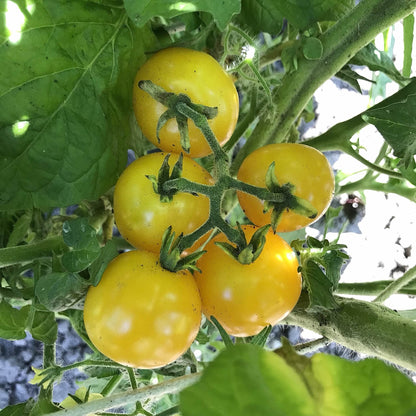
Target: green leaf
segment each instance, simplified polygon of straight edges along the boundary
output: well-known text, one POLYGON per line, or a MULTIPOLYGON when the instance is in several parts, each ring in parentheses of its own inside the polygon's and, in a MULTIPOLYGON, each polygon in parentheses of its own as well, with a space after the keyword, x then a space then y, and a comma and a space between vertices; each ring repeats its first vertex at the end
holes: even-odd
POLYGON ((33 407, 33 398, 28 401, 13 405, 10 405, 4 408, 0 411, 0 416, 29 416, 31 408, 33 407))
POLYGON ((308 37, 303 40, 302 45, 302 50, 304 55, 306 59, 311 60, 316 60, 322 58, 323 48, 322 42, 317 38, 313 37, 308 37))
POLYGON ((350 64, 362 66, 366 66, 372 71, 380 71, 387 75, 393 80, 399 83, 403 82, 405 79, 396 68, 393 61, 387 53, 383 51, 378 50, 373 43, 367 44, 367 46, 363 48, 351 59, 350 64))
POLYGON ((88 285, 88 283, 76 274, 64 272, 57 272, 46 274, 41 276, 36 283, 35 289, 35 293, 40 303, 46 307, 49 311, 61 311, 73 307, 82 300, 85 295, 88 285))
POLYGON ((80 217, 72 220, 66 221, 63 225, 63 237, 65 244, 66 244, 76 250, 83 250, 98 251, 100 247, 97 238, 95 229, 90 225, 87 218, 80 217))
POLYGON ((180 405, 181 413, 185 416, 247 416, 263 416, 267 415, 280 416, 317 416, 317 410, 314 402, 300 375, 296 371, 286 364, 285 360, 277 355, 250 344, 238 344, 222 351, 219 355, 205 370, 199 382, 180 393, 180 405))
POLYGON ((98 284, 101 279, 103 273, 110 261, 114 259, 119 253, 118 252, 117 246, 114 240, 109 240, 106 244, 100 251, 99 255, 89 267, 90 280, 89 283, 94 286, 98 284))
POLYGON ((411 380, 397 370, 376 359, 367 359, 356 363, 333 356, 321 354, 317 354, 311 358, 312 368, 315 379, 319 380, 323 392, 321 399, 322 407, 321 414, 333 414, 349 416, 411 416, 416 410, 416 387, 411 380))
POLYGON ((8 247, 16 246, 22 242, 25 238, 29 230, 32 219, 32 212, 28 211, 23 213, 13 225, 13 229, 9 237, 7 244, 8 247))
POLYGON ((302 416, 306 415, 323 416, 333 415, 342 416, 410 416, 416 413, 416 387, 408 377, 381 361, 374 359, 366 359, 359 362, 353 362, 334 356, 323 354, 315 354, 311 359, 297 354, 284 342, 283 348, 273 353, 249 344, 239 344, 224 350, 217 357, 206 369, 198 382, 180 393, 180 408, 183 416, 262 416, 266 415, 281 416, 302 416))
POLYGON ((63 254, 62 259, 62 264, 68 272, 79 272, 86 269, 88 267, 97 259, 99 255, 99 251, 78 250, 69 252, 63 254))
POLYGON ((124 0, 124 5, 129 16, 138 26, 142 26, 154 17, 159 16, 165 18, 171 18, 182 14, 200 11, 208 12, 212 15, 217 25, 220 30, 225 30, 226 26, 230 21, 233 15, 240 12, 240 0, 194 0, 188 1, 166 0, 149 0, 145 1, 129 0, 124 0))
POLYGON ((34 338, 46 344, 52 345, 56 341, 57 337, 57 325, 54 313, 41 311, 36 311, 31 327, 29 330, 34 338))
MULTIPOLYGON (((152 37, 148 28, 138 29, 130 24, 122 7, 107 7, 87 0, 34 0, 20 10, 15 7, 16 1, 7 2, 8 13, 12 8, 23 21, 22 29, 0 44, 0 154, 0 209, 23 209, 37 207, 44 209, 59 206, 67 206, 85 199, 94 200, 114 185, 119 173, 125 166, 127 153, 127 142, 131 133, 130 126, 132 83, 137 69, 144 59, 144 43, 152 37)), ((10 14, 0 13, 0 34, 6 34, 4 26, 6 19, 10 22, 10 14)))
POLYGON ((302 268, 302 276, 306 283, 309 295, 310 303, 309 307, 312 308, 317 307, 336 308, 337 304, 333 295, 334 286, 333 284, 322 270, 319 264, 310 258, 302 268))
POLYGON ((255 33, 266 32, 272 35, 277 35, 282 30, 284 17, 281 12, 278 3, 274 0, 242 0, 241 7, 241 12, 237 18, 241 24, 251 29, 255 33))
POLYGON ((24 307, 20 309, 13 308, 11 305, 4 300, 0 301, 0 337, 5 339, 12 340, 24 339, 26 336, 25 330, 29 311, 29 307, 24 307))
POLYGON ((284 17, 295 27, 301 30, 305 30, 314 24, 314 23, 326 21, 336 21, 349 12, 354 6, 355 2, 352 0, 293 0, 289 1, 285 0, 275 0, 276 6, 284 17))
POLYGON ((376 108, 371 108, 364 113, 362 117, 367 122, 373 124, 382 135, 386 141, 394 150, 394 155, 403 159, 405 168, 409 166, 416 152, 416 94, 411 94, 401 101, 392 103, 392 104, 376 108))

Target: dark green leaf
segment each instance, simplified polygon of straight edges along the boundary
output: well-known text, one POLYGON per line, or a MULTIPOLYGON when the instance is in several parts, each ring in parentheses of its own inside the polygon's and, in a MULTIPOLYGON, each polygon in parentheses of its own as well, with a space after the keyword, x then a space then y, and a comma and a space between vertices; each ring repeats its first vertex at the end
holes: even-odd
MULTIPOLYGON (((0 151, 0 209, 23 209, 35 207, 44 208, 67 206, 85 199, 94 200, 110 188, 125 165, 127 152, 127 141, 131 133, 129 121, 131 108, 132 83, 137 69, 144 58, 144 43, 152 37, 148 29, 139 29, 131 26, 122 7, 104 7, 99 4, 82 0, 34 0, 25 12, 22 30, 0 44, 0 151)), ((0 22, 4 20, 4 10, 0 14, 0 22)))
POLYGON ((13 405, 10 405, 4 408, 0 411, 0 416, 28 416, 30 415, 30 411, 34 403, 33 402, 31 398, 28 402, 25 402, 13 405))
POLYGON ((24 339, 26 336, 25 330, 29 311, 29 307, 24 307, 20 309, 13 308, 11 305, 4 300, 0 301, 0 337, 2 338, 11 340, 24 339))
POLYGON ((101 279, 103 273, 110 261, 114 259, 119 253, 116 244, 113 240, 109 240, 106 244, 100 251, 99 256, 95 260, 89 267, 90 280, 89 283, 94 286, 98 284, 101 279))
POLYGON ((124 0, 125 7, 129 16, 138 26, 142 26, 148 22, 151 18, 158 16, 165 18, 171 18, 182 14, 199 11, 207 12, 211 14, 220 30, 224 30, 234 14, 239 13, 240 9, 240 0, 194 0, 186 2, 179 2, 176 0, 149 0, 145 2, 133 0, 124 0))
POLYGON ((266 32, 272 35, 277 35, 282 30, 284 17, 281 12, 277 1, 273 0, 242 0, 241 8, 241 12, 238 16, 239 22, 245 26, 250 28, 254 33, 266 32))
POLYGON ((38 280, 35 287, 35 293, 40 303, 51 311, 61 311, 73 307, 82 300, 85 295, 88 285, 88 283, 76 274, 70 273, 63 272, 59 273, 52 273, 41 276, 38 280))
POLYGON ((394 155, 403 159, 405 168, 409 166, 416 152, 416 94, 410 94, 402 101, 393 103, 383 107, 371 108, 364 113, 362 117, 367 122, 373 124, 382 135, 387 142, 394 150, 394 155))
POLYGON ((36 311, 31 327, 29 330, 34 338, 46 344, 52 344, 56 341, 57 337, 57 325, 54 312, 50 312, 36 311))
POLYGON ((334 286, 318 264, 314 260, 310 259, 303 265, 302 272, 302 276, 304 279, 308 290, 310 302, 309 308, 319 307, 332 308, 336 308, 337 304, 333 295, 334 286))
POLYGON ((63 238, 65 243, 70 247, 76 250, 81 250, 98 251, 100 247, 97 238, 95 229, 90 225, 87 218, 81 218, 83 217, 67 221, 63 225, 63 238))
POLYGON ((76 250, 65 253, 62 257, 62 264, 68 272, 79 272, 86 269, 88 267, 98 258, 100 251, 76 250))
POLYGON ((275 2, 281 13, 293 26, 301 30, 305 30, 314 24, 314 23, 326 21, 336 21, 349 12, 354 6, 354 0, 293 0, 289 1, 285 0, 276 0, 275 2))
POLYGON ((362 49, 354 56, 350 62, 352 64, 361 66, 365 65, 372 71, 380 71, 389 76, 393 80, 399 83, 403 82, 405 78, 404 78, 396 68, 393 61, 387 53, 383 51, 378 50, 372 42, 362 49))

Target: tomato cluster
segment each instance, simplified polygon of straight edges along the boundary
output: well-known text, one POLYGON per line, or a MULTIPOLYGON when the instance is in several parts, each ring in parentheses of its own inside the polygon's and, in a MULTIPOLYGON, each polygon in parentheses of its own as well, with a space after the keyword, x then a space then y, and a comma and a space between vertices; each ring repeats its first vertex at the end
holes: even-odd
MULTIPOLYGON (((221 244, 228 241, 224 230, 207 243, 196 265, 199 271, 192 274, 187 270, 169 271, 161 263, 165 231, 170 227, 178 235, 189 235, 209 223, 213 217, 211 199, 205 193, 175 191, 171 195, 159 188, 159 177, 172 174, 180 163, 180 177, 200 186, 212 187, 219 182, 193 159, 210 154, 211 147, 191 120, 187 121, 190 145, 189 154, 183 157, 178 124, 162 104, 139 87, 140 82, 150 80, 168 93, 186 94, 193 103, 217 109, 217 116, 208 120, 210 128, 221 146, 229 139, 234 130, 238 115, 238 96, 232 80, 217 62, 206 53, 180 48, 171 48, 154 54, 138 71, 133 90, 134 109, 138 123, 146 137, 163 151, 142 156, 128 166, 117 181, 114 192, 114 218, 120 234, 136 249, 121 254, 108 265, 98 285, 89 289, 85 302, 84 319, 87 332, 94 345, 106 356, 125 365, 141 368, 156 368, 172 362, 187 350, 198 334, 202 313, 209 319, 213 316, 231 336, 251 336, 283 319, 296 305, 302 286, 298 260, 291 248, 275 231, 269 230, 262 235, 262 250, 247 264, 227 252, 221 244), (169 166, 163 173, 160 167, 168 162, 169 166)), ((274 144, 260 148, 245 159, 237 175, 239 182, 270 189, 265 179, 274 163, 273 183, 285 185, 297 197, 305 200, 315 207, 317 215, 312 219, 286 209, 280 215, 276 231, 289 231, 304 227, 324 214, 332 197, 334 182, 332 171, 324 156, 314 149, 300 144, 274 144)), ((260 226, 271 223, 271 211, 264 202, 240 189, 237 194, 241 205, 252 225, 240 226, 239 232, 245 242, 250 241, 260 226)), ((199 244, 194 242, 191 251, 199 244)))

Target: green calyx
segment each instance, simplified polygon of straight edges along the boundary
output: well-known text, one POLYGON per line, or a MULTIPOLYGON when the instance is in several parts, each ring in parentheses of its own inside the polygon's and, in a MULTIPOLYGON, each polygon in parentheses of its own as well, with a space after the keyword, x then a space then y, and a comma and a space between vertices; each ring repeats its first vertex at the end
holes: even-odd
POLYGON ((168 181, 173 179, 177 179, 181 177, 183 165, 183 154, 181 153, 171 172, 170 173, 170 169, 169 160, 170 154, 167 154, 158 173, 157 177, 153 175, 147 175, 146 177, 151 181, 153 186, 154 192, 160 195, 160 202, 168 202, 172 201, 173 197, 178 190, 174 188, 164 189, 163 185, 168 181))
POLYGON ((226 242, 217 242, 216 244, 227 254, 234 258, 242 264, 251 264, 258 258, 261 253, 263 248, 266 241, 265 235, 266 235, 270 228, 270 225, 266 225, 258 229, 253 235, 248 243, 242 230, 239 224, 237 224, 237 228, 239 232, 242 243, 238 244, 234 246, 226 242))
POLYGON ((139 87, 150 95, 156 100, 168 108, 160 117, 157 124, 156 135, 159 141, 160 141, 159 133, 163 126, 171 119, 176 119, 180 135, 182 149, 188 154, 190 150, 190 143, 187 118, 192 116, 183 114, 183 108, 184 106, 196 113, 198 116, 201 115, 208 119, 213 119, 217 114, 219 110, 215 107, 210 107, 198 104, 192 103, 190 98, 184 94, 178 94, 167 92, 162 88, 156 85, 149 80, 143 80, 138 83, 139 87))
POLYGON ((317 211, 309 201, 296 197, 293 193, 295 187, 290 183, 280 185, 275 174, 275 162, 272 162, 266 174, 266 188, 273 193, 280 193, 284 195, 283 201, 277 201, 266 200, 264 204, 264 212, 268 212, 272 208, 271 221, 271 225, 274 232, 284 212, 290 210, 298 214, 312 219, 317 216, 317 211))

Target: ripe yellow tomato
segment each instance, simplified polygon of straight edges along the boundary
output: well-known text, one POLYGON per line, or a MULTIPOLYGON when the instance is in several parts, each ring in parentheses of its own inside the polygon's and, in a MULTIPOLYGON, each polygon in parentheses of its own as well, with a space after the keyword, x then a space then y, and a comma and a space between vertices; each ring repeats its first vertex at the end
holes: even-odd
MULTIPOLYGON (((143 133, 152 143, 163 151, 178 153, 182 151, 177 123, 175 119, 169 120, 159 133, 160 143, 156 135, 156 126, 161 115, 168 109, 137 86, 140 80, 149 80, 169 92, 186 94, 194 103, 218 108, 218 113, 216 117, 208 121, 211 128, 218 141, 222 145, 231 137, 238 119, 239 103, 237 91, 231 78, 214 58, 204 52, 183 48, 173 47, 156 52, 138 71, 134 81, 133 94, 133 106, 137 121, 143 133)), ((202 132, 189 120, 190 151, 188 155, 193 158, 206 156, 212 152, 202 132)))
MULTIPOLYGON (((322 153, 312 147, 296 143, 278 143, 264 146, 249 154, 240 166, 237 177, 242 181, 256 186, 265 187, 266 183, 266 173, 271 163, 275 161, 275 175, 280 185, 287 183, 294 185, 294 195, 310 202, 318 213, 316 217, 312 219, 289 210, 284 212, 276 229, 277 232, 286 232, 300 229, 314 222, 322 216, 328 208, 333 197, 334 189, 334 177, 332 169, 328 161, 322 153)), ((238 191, 238 198, 241 206, 246 215, 255 225, 260 226, 271 223, 271 210, 264 212, 264 203, 254 196, 238 191)))
POLYGON ((89 288, 86 298, 84 309, 84 322, 89 337, 98 350, 111 359, 121 364, 137 368, 155 368, 163 366, 175 360, 189 348, 198 333, 201 319, 201 302, 197 286, 191 274, 187 271, 171 272, 162 268, 157 255, 151 252, 135 250, 120 254, 108 265, 98 286, 89 288))
MULTIPOLYGON (((266 235, 266 242, 260 256, 251 264, 243 265, 223 251, 215 242, 227 241, 226 237, 222 234, 215 237, 205 247, 206 252, 197 263, 202 273, 194 274, 201 296, 203 312, 207 318, 214 316, 231 336, 249 336, 257 334, 267 325, 274 325, 290 313, 296 304, 300 295, 302 283, 296 256, 289 245, 279 236, 270 231, 266 235)), ((242 228, 248 241, 258 227, 244 226, 242 228)))
MULTIPOLYGON (((146 155, 136 160, 127 167, 118 180, 115 187, 113 204, 115 221, 119 231, 126 240, 135 247, 159 253, 163 234, 168 227, 172 226, 177 236, 182 233, 185 235, 190 233, 201 226, 209 218, 209 200, 206 196, 180 192, 176 193, 171 202, 160 202, 160 195, 154 191, 152 183, 146 176, 151 175, 156 176, 167 153, 159 152, 146 155)), ((207 171, 189 157, 183 157, 183 165, 182 176, 195 182, 208 185, 213 184, 213 179, 207 171)), ((180 156, 176 154, 171 154, 169 160, 171 170, 180 156)))

